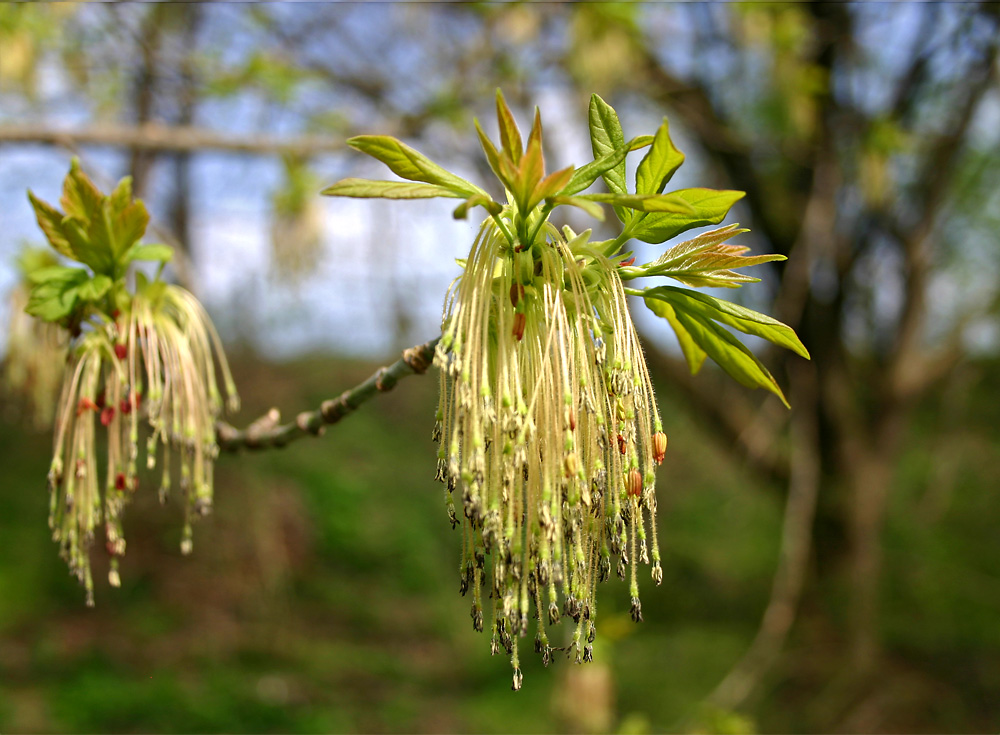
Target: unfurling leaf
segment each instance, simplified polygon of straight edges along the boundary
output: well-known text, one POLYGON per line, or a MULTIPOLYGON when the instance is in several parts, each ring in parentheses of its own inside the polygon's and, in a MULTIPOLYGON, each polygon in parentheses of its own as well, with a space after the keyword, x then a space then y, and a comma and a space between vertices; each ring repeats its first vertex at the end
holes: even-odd
POLYGON ((640 163, 636 173, 636 194, 658 194, 662 192, 672 176, 685 160, 684 154, 677 150, 670 139, 668 122, 665 117, 655 136, 652 146, 640 163))
POLYGON ((349 178, 340 181, 322 190, 321 195, 357 198, 414 199, 433 198, 437 197, 462 198, 464 195, 451 188, 434 184, 371 180, 355 178, 349 178))
POLYGON ((724 242, 730 236, 749 231, 735 224, 708 232, 671 248, 649 265, 643 276, 667 276, 693 287, 720 287, 737 288, 746 283, 756 282, 760 279, 738 273, 734 269, 756 265, 768 262, 786 260, 785 256, 774 254, 751 256, 743 255, 750 250, 744 246, 729 245, 724 242))
POLYGON ((632 237, 653 244, 660 243, 672 238, 681 233, 695 227, 717 224, 724 218, 733 204, 744 196, 744 192, 736 191, 693 188, 671 192, 672 196, 680 197, 693 208, 695 214, 660 213, 647 215, 637 222, 629 233, 632 237))
POLYGON ((482 189, 450 172, 409 146, 390 136, 374 135, 363 135, 350 138, 347 142, 350 146, 383 162, 395 173, 405 179, 441 186, 453 191, 458 195, 467 197, 476 194, 486 194, 482 189))

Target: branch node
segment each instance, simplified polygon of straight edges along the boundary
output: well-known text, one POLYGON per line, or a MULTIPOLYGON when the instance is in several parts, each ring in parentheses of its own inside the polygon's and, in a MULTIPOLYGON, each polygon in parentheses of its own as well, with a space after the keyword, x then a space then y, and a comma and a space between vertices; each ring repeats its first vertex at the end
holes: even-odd
MULTIPOLYGON (((415 374, 424 374, 432 363, 433 349, 427 349, 433 343, 426 343, 426 344, 414 347, 407 348, 403 353, 403 360, 415 374)), ((436 344, 437 340, 432 341, 436 344)))
POLYGON ((296 424, 300 430, 318 437, 323 434, 325 429, 322 422, 323 417, 315 412, 308 411, 299 413, 296 418, 296 424))

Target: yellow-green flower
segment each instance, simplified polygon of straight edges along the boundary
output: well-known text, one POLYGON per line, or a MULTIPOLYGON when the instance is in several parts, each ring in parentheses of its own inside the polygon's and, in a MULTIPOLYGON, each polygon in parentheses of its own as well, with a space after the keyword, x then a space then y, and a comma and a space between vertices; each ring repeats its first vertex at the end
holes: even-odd
POLYGON ((542 126, 537 112, 526 144, 498 91, 499 148, 475 124, 487 161, 503 186, 507 201, 495 201, 485 190, 453 174, 400 141, 386 136, 357 136, 348 144, 378 159, 406 181, 343 180, 325 190, 325 195, 398 199, 449 197, 461 199, 453 214, 463 219, 473 207, 483 207, 488 215, 447 297, 435 360, 442 378, 434 437, 439 442, 437 478, 445 483, 449 519, 462 530, 461 593, 472 591, 472 626, 482 632, 488 611, 493 653, 504 650, 512 656, 514 690, 522 686, 518 642, 535 619, 535 649, 547 664, 554 651, 566 651, 577 663, 591 660, 597 615, 596 585, 614 573, 630 580, 631 618, 642 620, 637 567, 648 563, 657 585, 663 578, 657 541, 654 466, 663 460, 667 446, 640 343, 632 323, 626 296, 638 296, 674 329, 693 373, 710 357, 745 386, 766 388, 785 400, 771 374, 725 327, 759 336, 808 356, 790 328, 757 312, 677 286, 629 289, 623 281, 663 276, 691 286, 737 287, 756 280, 733 270, 781 258, 773 255, 745 257, 746 249, 723 241, 741 232, 733 224, 668 249, 658 259, 638 266, 622 250, 633 240, 659 244, 691 228, 719 223, 743 193, 690 188, 664 194, 664 187, 685 158, 671 143, 666 119, 654 135, 625 140, 616 112, 596 95, 591 99, 590 128, 594 160, 576 170, 572 166, 547 174, 542 149, 542 126), (573 206, 603 220, 603 204, 611 205, 623 227, 615 239, 591 243, 589 234, 557 229, 548 219, 557 206, 573 206), (625 160, 629 152, 649 147, 636 169, 634 191, 628 191, 625 160), (568 646, 552 645, 548 631, 567 617, 572 623, 568 646), (601 178, 608 192, 581 193, 601 178))

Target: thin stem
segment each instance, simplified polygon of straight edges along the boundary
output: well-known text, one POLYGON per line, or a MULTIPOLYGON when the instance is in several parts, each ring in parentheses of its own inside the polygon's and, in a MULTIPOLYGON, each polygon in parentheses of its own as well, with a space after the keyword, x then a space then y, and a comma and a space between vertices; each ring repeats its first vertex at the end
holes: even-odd
POLYGON ((439 337, 425 343, 409 348, 403 352, 403 357, 388 367, 381 367, 366 380, 353 388, 346 390, 337 398, 324 401, 317 410, 300 413, 294 422, 279 425, 280 415, 275 408, 250 424, 246 429, 240 430, 221 420, 216 422, 217 443, 221 451, 235 452, 242 448, 259 449, 284 446, 292 441, 307 435, 320 436, 326 425, 335 423, 351 413, 379 392, 389 392, 401 378, 414 374, 423 374, 431 364, 439 337))

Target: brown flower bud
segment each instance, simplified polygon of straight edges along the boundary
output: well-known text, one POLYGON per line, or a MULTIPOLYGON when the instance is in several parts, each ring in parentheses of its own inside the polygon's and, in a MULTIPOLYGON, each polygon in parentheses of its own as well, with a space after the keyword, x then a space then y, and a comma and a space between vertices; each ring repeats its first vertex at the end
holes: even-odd
POLYGON ((652 436, 653 458, 658 465, 663 461, 668 442, 667 437, 664 432, 657 432, 652 436))
POLYGON ((512 334, 518 341, 522 341, 526 323, 526 318, 524 313, 515 313, 512 334))
POLYGON ((627 479, 627 487, 629 496, 637 497, 641 497, 643 486, 642 476, 638 469, 633 468, 629 472, 627 479))
POLYGON ((524 295, 524 287, 523 284, 513 283, 510 288, 510 296, 511 304, 516 307, 524 295))

